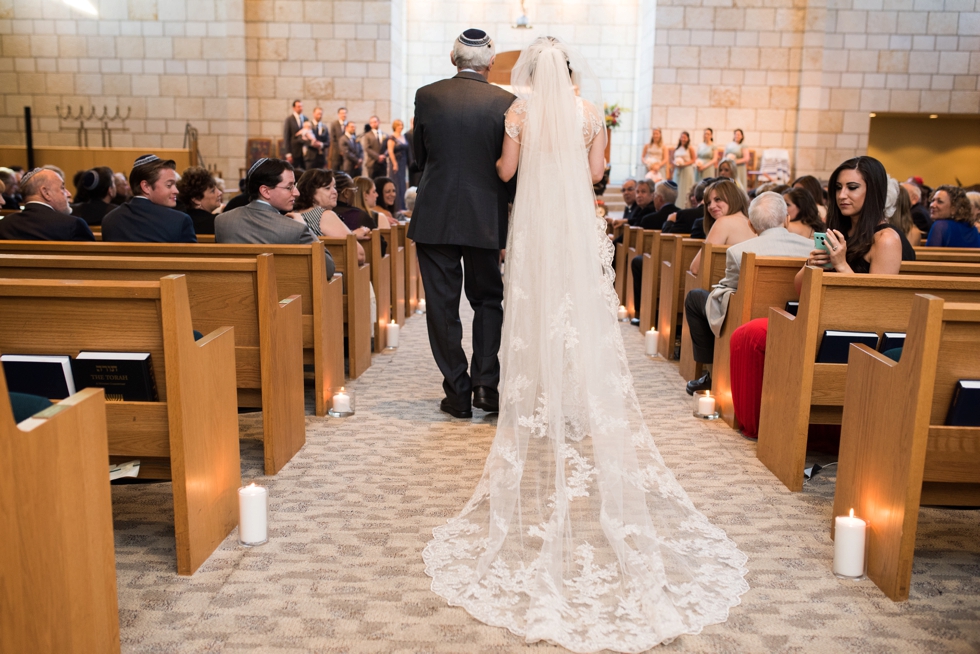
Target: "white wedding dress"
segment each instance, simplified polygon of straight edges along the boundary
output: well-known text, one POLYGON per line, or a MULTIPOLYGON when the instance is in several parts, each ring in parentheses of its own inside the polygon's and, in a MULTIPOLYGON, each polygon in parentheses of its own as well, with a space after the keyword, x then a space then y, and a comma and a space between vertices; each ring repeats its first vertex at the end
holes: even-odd
POLYGON ((519 95, 506 116, 506 132, 522 145, 517 189, 507 248, 504 325, 500 352, 502 377, 497 433, 476 491, 458 516, 438 528, 423 554, 433 591, 485 623, 506 628, 530 642, 546 640, 580 653, 606 649, 635 653, 723 621, 749 585, 744 581, 746 556, 694 506, 663 461, 641 415, 616 316, 618 302, 613 289, 612 248, 602 219, 596 218, 587 158, 588 148, 605 126, 596 105, 577 98, 568 76, 570 66, 580 86, 589 69, 562 44, 544 36, 524 51, 513 72, 513 85, 519 95))

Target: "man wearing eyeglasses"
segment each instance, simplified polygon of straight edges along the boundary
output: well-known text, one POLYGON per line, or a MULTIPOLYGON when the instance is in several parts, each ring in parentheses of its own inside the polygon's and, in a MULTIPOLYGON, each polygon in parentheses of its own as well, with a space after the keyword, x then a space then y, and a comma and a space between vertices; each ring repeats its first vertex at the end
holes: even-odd
MULTIPOLYGON (((220 243, 259 244, 304 244, 317 243, 318 239, 310 230, 305 222, 295 220, 282 214, 292 210, 299 193, 296 187, 293 167, 286 160, 274 159, 259 159, 250 169, 247 176, 247 191, 250 201, 248 205, 220 214, 215 220, 215 242, 220 243)), ((327 252, 327 278, 333 275, 335 268, 332 258, 327 252)))

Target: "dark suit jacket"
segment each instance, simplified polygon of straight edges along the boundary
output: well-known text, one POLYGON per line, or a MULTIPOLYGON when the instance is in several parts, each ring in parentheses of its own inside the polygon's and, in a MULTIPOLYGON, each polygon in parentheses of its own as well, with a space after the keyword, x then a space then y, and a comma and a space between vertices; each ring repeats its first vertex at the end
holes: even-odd
POLYGON ((417 187, 421 177, 421 173, 415 160, 414 151, 414 130, 409 130, 404 133, 408 147, 408 185, 417 187))
POLYGON ((695 221, 699 218, 703 219, 704 211, 703 203, 697 207, 686 209, 678 210, 676 218, 674 222, 665 222, 662 228, 662 233, 690 234, 695 221))
POLYGON ((312 160, 312 163, 307 165, 307 168, 315 167, 320 169, 326 165, 326 157, 329 150, 330 142, 330 136, 329 127, 325 124, 321 122, 313 125, 313 132, 318 141, 324 145, 322 149, 311 148, 311 151, 315 151, 315 156, 311 157, 307 156, 308 161, 312 160))
POLYGON ((199 208, 189 208, 187 214, 192 218, 195 234, 214 234, 214 223, 216 215, 199 208))
POLYGON ((9 215, 0 219, 0 239, 7 240, 93 241, 94 236, 85 221, 81 218, 60 213, 47 205, 30 201, 20 213, 9 215))
POLYGON ((691 231, 690 238, 698 238, 703 239, 707 237, 703 228, 703 217, 696 219, 693 224, 691 231))
POLYGON ((914 225, 921 231, 923 235, 927 235, 933 224, 928 207, 925 205, 920 203, 911 208, 911 212, 914 225))
POLYGON ((345 125, 338 120, 335 120, 329 124, 329 145, 328 160, 329 168, 333 170, 341 170, 341 165, 342 157, 340 149, 340 141, 345 135, 345 125))
POLYGON ((422 174, 408 236, 420 244, 448 244, 490 249, 504 248, 506 242, 509 190, 497 175, 495 165, 501 153, 504 133, 504 115, 515 98, 512 94, 490 84, 478 73, 461 72, 454 77, 420 88, 415 97, 414 155, 422 174))
POLYGON ((301 114, 299 123, 298 124, 295 115, 291 112, 284 122, 283 127, 283 139, 288 152, 292 154, 293 158, 293 164, 297 166, 303 165, 303 153, 302 149, 303 143, 295 134, 302 128, 302 122, 308 120, 306 116, 301 114))
POLYGON ((364 153, 361 143, 354 136, 353 140, 349 135, 345 135, 340 138, 339 145, 341 156, 341 169, 352 177, 360 176, 361 172, 361 166, 363 165, 364 153))
POLYGON ((137 196, 125 204, 118 207, 112 211, 102 220, 102 241, 129 242, 189 243, 197 242, 192 219, 186 214, 167 207, 155 204, 145 197, 137 196))
POLYGON ((642 211, 642 215, 637 218, 637 225, 647 230, 661 230, 668 216, 678 210, 674 204, 670 203, 664 205, 658 210, 654 209, 653 202, 642 211))
POLYGON ((639 206, 635 202, 629 206, 628 204, 624 210, 623 217, 627 221, 630 226, 635 226, 639 212, 639 206))
POLYGON ((111 211, 116 208, 117 204, 107 203, 99 199, 94 199, 87 202, 72 204, 72 215, 83 219, 89 225, 100 225, 103 218, 111 211))

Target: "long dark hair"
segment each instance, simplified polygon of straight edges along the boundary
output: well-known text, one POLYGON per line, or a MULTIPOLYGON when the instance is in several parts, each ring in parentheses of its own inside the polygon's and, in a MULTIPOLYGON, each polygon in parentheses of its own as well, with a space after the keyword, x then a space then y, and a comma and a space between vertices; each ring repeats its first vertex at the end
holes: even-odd
POLYGON ((378 196, 376 206, 386 210, 394 216, 396 209, 394 205, 387 205, 384 200, 384 187, 389 183, 395 186, 396 192, 397 195, 397 186, 391 178, 384 176, 375 178, 375 186, 378 196))
POLYGON ((798 178, 792 182, 791 186, 795 187, 798 186, 808 191, 815 203, 819 206, 825 205, 824 194, 823 189, 818 179, 811 175, 806 175, 798 178))
POLYGON ((295 203, 295 211, 302 213, 314 206, 314 197, 317 191, 321 188, 328 188, 334 180, 334 173, 329 170, 315 168, 305 171, 297 183, 297 188, 300 194, 295 203))
POLYGON ((684 148, 690 146, 690 134, 686 131, 682 131, 678 143, 677 148, 684 148), (687 140, 688 142, 686 147, 683 143, 683 136, 687 135, 687 140))
POLYGON ((887 190, 887 176, 884 166, 876 159, 866 156, 860 156, 848 160, 839 165, 830 176, 828 188, 832 198, 827 210, 827 228, 840 231, 849 239, 847 245, 847 263, 853 267, 853 262, 863 261, 874 242, 875 227, 886 220, 884 213, 887 190), (843 170, 857 170, 866 184, 866 192, 864 203, 855 225, 851 217, 845 216, 840 212, 837 197, 838 177, 843 170), (853 225, 855 233, 848 237, 853 225))
POLYGON ((816 203, 808 190, 801 188, 793 188, 783 192, 783 197, 793 203, 798 209, 797 217, 792 221, 801 223, 817 232, 821 232, 825 230, 825 225, 819 214, 816 203))

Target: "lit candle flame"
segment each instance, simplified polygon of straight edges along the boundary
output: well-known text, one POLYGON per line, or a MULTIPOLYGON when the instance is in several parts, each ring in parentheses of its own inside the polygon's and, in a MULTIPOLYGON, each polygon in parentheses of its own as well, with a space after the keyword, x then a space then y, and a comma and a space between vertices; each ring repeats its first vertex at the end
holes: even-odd
POLYGON ((849 517, 852 518, 854 518, 854 510, 855 509, 851 508, 849 513, 849 517))
POLYGON ((254 488, 256 486, 255 482, 253 482, 249 484, 248 488, 254 488))

